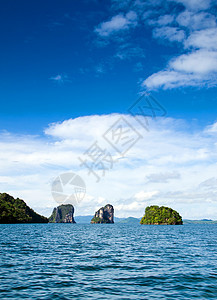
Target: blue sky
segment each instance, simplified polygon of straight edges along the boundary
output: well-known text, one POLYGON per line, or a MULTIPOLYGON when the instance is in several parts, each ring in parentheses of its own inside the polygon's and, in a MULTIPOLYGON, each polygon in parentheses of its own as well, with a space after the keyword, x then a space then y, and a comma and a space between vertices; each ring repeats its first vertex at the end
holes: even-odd
MULTIPOLYGON (((183 55, 198 51, 198 47, 194 49, 184 46, 189 36, 198 31, 212 30, 216 8, 207 0, 194 5, 185 7, 185 1, 90 1, 9 1, 1 1, 1 47, 0 52, 1 76, 0 95, 1 99, 0 128, 14 132, 31 133, 41 134, 48 123, 90 114, 124 113, 130 104, 137 99, 138 93, 145 89, 153 90, 153 94, 167 110, 169 116, 190 119, 198 119, 203 123, 213 122, 216 118, 216 75, 212 68, 198 73, 201 78, 196 82, 190 79, 190 73, 195 71, 194 65, 182 82, 175 83, 174 87, 154 85, 142 86, 143 82, 152 75, 167 69, 170 61, 183 55), (193 27, 190 17, 195 22, 193 27)), ((209 49, 205 48, 206 52, 213 51, 212 44, 209 49)))
POLYGON ((147 0, 99 1, 95 0, 31 1, 2 0, 0 6, 0 20, 1 36, 0 59, 1 72, 0 91, 1 106, 0 117, 1 150, 0 189, 25 199, 27 203, 40 212, 48 215, 56 204, 51 197, 50 186, 53 178, 63 172, 72 170, 81 174, 87 184, 87 198, 77 209, 80 214, 91 214, 101 205, 113 201, 118 216, 139 216, 147 204, 156 203, 163 205, 167 203, 177 209, 186 217, 215 217, 217 213, 216 145, 217 129, 217 7, 215 1, 207 0, 147 0), (110 147, 105 145, 102 136, 109 127, 123 116, 144 139, 131 149, 115 168, 98 184, 79 165, 78 157, 96 140, 101 142, 113 156, 117 156, 110 147), (149 119, 150 128, 149 132, 145 131, 135 119, 128 115, 128 109, 144 91, 148 91, 168 111, 165 117, 154 120, 149 119), (86 205, 93 201, 93 207, 86 205))

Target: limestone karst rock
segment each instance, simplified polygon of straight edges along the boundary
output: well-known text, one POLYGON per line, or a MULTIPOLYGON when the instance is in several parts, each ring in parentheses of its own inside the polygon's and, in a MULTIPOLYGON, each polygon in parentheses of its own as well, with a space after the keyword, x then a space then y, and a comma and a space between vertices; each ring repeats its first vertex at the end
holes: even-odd
POLYGON ((73 205, 69 204, 65 205, 61 205, 54 209, 51 216, 50 215, 49 222, 52 223, 76 223, 74 219, 74 209, 73 205))
POLYGON ((112 205, 108 204, 107 205, 101 208, 96 212, 94 217, 92 218, 91 223, 114 223, 114 209, 112 205))

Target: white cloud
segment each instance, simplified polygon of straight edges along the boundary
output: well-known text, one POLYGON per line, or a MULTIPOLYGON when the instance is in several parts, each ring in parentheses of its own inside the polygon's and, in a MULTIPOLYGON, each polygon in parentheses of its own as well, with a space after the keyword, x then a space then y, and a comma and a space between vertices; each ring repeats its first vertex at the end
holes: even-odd
POLYGON ((180 26, 186 27, 190 29, 197 30, 202 29, 215 27, 216 25, 216 17, 213 15, 206 12, 203 12, 197 13, 186 10, 178 15, 176 19, 180 26))
POLYGON ((162 27, 154 29, 153 34, 154 37, 157 38, 166 39, 172 42, 176 41, 178 42, 182 42, 185 38, 185 33, 184 31, 179 29, 175 27, 171 27, 165 26, 166 27, 162 27))
POLYGON ((162 15, 164 16, 160 16, 157 21, 157 24, 161 26, 164 26, 170 24, 174 21, 174 15, 162 15))
POLYGON ((180 174, 176 171, 172 171, 174 172, 157 173, 151 174, 147 176, 148 181, 151 182, 162 182, 166 183, 169 181, 167 180, 174 179, 180 179, 180 174))
POLYGON ((213 124, 206 127, 208 128, 205 129, 205 133, 213 134, 217 134, 217 122, 213 124))
POLYGON ((117 32, 129 29, 131 27, 135 27, 137 24, 137 14, 133 11, 131 11, 126 14, 127 15, 120 14, 113 17, 112 17, 110 21, 104 22, 99 25, 95 30, 96 33, 103 37, 106 37, 114 33, 118 33, 117 32))
POLYGON ((59 74, 55 76, 50 78, 51 80, 58 81, 62 82, 63 80, 62 75, 59 75, 59 74))
POLYGON ((122 60, 136 58, 134 57, 144 58, 145 56, 144 50, 141 47, 129 44, 130 43, 126 43, 126 44, 121 45, 118 50, 115 56, 116 57, 122 60))
MULTIPOLYGON (((170 24, 173 23, 173 22, 175 18, 175 16, 173 15, 169 15, 168 14, 158 17, 158 19, 156 20, 149 20, 149 25, 152 25, 165 26, 170 24)), ((146 12, 146 17, 148 17, 147 13, 146 12)))
POLYGON ((19 136, 5 133, 1 135, 0 152, 0 179, 1 191, 7 192, 17 197, 23 198, 28 204, 39 211, 48 214, 56 204, 51 195, 51 184, 54 178, 63 172, 72 171, 79 174, 85 181, 87 189, 87 197, 75 209, 76 215, 89 214, 94 214, 95 209, 107 203, 114 204, 116 216, 141 216, 146 206, 151 204, 168 205, 178 209, 186 218, 190 206, 195 209, 192 217, 198 218, 201 214, 205 217, 211 214, 204 208, 203 204, 213 208, 213 213, 217 208, 217 190, 207 191, 201 183, 216 176, 217 145, 216 140, 216 123, 197 132, 186 132, 186 126, 185 122, 168 118, 162 118, 155 120, 149 120, 149 133, 131 116, 127 115, 123 116, 143 137, 127 152, 125 157, 117 161, 111 170, 107 171, 98 184, 92 174, 88 175, 88 171, 85 167, 81 167, 78 158, 97 140, 100 146, 115 155, 115 150, 102 137, 106 130, 122 116, 119 114, 88 116, 68 120, 50 125, 45 131, 45 135, 41 138, 34 136, 19 136))
POLYGON ((169 67, 174 70, 189 73, 193 73, 206 74, 214 72, 217 72, 217 52, 206 51, 202 50, 199 50, 192 53, 179 56, 179 57, 173 60, 169 63, 169 67))
POLYGON ((204 86, 202 85, 212 86, 216 85, 217 81, 217 52, 203 50, 199 50, 188 54, 182 55, 170 61, 167 69, 154 74, 147 78, 142 84, 150 89, 154 89, 160 87, 167 89, 172 88, 183 86, 204 86))
POLYGON ((197 11, 207 9, 209 8, 211 4, 211 0, 169 0, 171 1, 181 3, 187 8, 190 10, 197 11))
MULTIPOLYGON (((152 26, 152 33, 154 38, 162 42, 162 40, 166 41, 179 43, 176 48, 178 53, 168 61, 166 66, 158 72, 151 75, 143 81, 143 87, 154 89, 160 88, 167 89, 192 86, 197 87, 212 87, 217 85, 216 67, 217 37, 217 26, 214 6, 214 2, 210 0, 171 0, 165 1, 161 0, 133 1, 121 1, 112 0, 112 8, 116 14, 108 21, 101 23, 95 30, 101 37, 105 37, 109 36, 113 33, 121 32, 128 29, 138 27, 147 30, 146 26, 152 26), (181 9, 183 3, 183 10, 181 9)), ((144 52, 139 44, 135 47, 131 47, 131 51, 123 48, 121 52, 120 47, 121 43, 126 45, 126 40, 124 36, 119 41, 119 47, 116 56, 122 59, 132 58, 136 56, 144 58, 144 52)), ((131 36, 127 36, 128 41, 131 36)))
POLYGON ((217 28, 211 28, 205 30, 195 31, 192 33, 190 35, 186 41, 185 42, 185 47, 187 48, 192 47, 201 49, 216 50, 217 50, 217 28))
MULTIPOLYGON (((149 23, 159 26, 153 29, 153 35, 156 39, 180 42, 186 53, 172 58, 164 69, 158 72, 153 74, 144 80, 142 85, 149 89, 155 89, 160 88, 167 89, 192 86, 199 87, 212 87, 217 85, 217 37, 216 16, 210 12, 204 11, 211 6, 210 1, 182 0, 174 1, 181 3, 186 7, 186 10, 178 14, 176 21, 179 27, 169 26, 158 27, 161 25, 155 21, 150 21, 149 23)), ((165 15, 165 20, 168 20, 168 15, 165 15)), ((171 15, 171 22, 173 19, 174 15, 171 15)))
POLYGON ((179 72, 172 70, 167 70, 163 71, 160 71, 151 75, 143 82, 143 86, 151 90, 152 89, 156 89, 160 87, 164 89, 169 89, 176 88, 181 86, 183 87, 192 86, 196 86, 200 85, 203 80, 203 79, 200 75, 196 74, 188 74, 179 72))
POLYGON ((68 76, 64 74, 65 75, 61 74, 58 74, 58 75, 50 77, 49 79, 54 81, 55 82, 59 83, 60 84, 64 83, 65 82, 71 82, 71 81, 68 77, 68 76))
POLYGON ((137 201, 142 201, 150 199, 155 195, 156 195, 160 192, 156 191, 147 192, 143 191, 141 191, 137 193, 136 192, 135 196, 134 196, 137 201))

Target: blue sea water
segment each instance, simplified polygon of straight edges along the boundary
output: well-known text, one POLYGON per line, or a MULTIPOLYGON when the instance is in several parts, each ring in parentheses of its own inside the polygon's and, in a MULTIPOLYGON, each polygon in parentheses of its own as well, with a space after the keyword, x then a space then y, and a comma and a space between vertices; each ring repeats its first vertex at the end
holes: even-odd
POLYGON ((217 225, 213 224, 173 226, 154 226, 119 224, 11 224, 7 225, 0 225, 0 299, 7 299, 217 299, 217 225))

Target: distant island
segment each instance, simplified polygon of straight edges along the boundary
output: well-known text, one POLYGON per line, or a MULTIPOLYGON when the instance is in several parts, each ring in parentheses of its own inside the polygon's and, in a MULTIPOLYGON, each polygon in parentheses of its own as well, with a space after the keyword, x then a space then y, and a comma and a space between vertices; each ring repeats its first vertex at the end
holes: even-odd
POLYGON ((17 223, 48 223, 48 219, 45 217, 38 214, 32 209, 28 206, 26 204, 24 201, 18 198, 16 199, 6 193, 0 193, 0 223, 2 224, 17 223))
POLYGON ((107 223, 114 223, 114 209, 112 205, 108 204, 107 205, 99 209, 95 214, 91 221, 91 224, 96 223, 100 224, 107 223))
POLYGON ((171 208, 162 206, 160 207, 156 205, 152 205, 154 206, 150 206, 146 207, 145 211, 145 215, 142 218, 140 222, 140 224, 149 225, 182 225, 183 223, 182 218, 177 211, 176 211, 171 208))
POLYGON ((56 208, 54 208, 52 214, 49 219, 49 223, 76 223, 74 219, 74 209, 73 205, 69 204, 65 204, 67 205, 61 205, 56 208))
POLYGON ((156 225, 171 225, 194 224, 217 224, 216 220, 207 219, 195 220, 185 219, 183 220, 179 213, 171 208, 163 206, 160 207, 156 205, 146 207, 145 214, 142 218, 128 217, 126 218, 114 217, 114 209, 112 205, 108 204, 97 211, 93 217, 89 215, 87 216, 78 216, 74 218, 74 207, 70 204, 61 205, 53 209, 51 216, 47 218, 37 213, 26 204, 22 199, 16 198, 6 193, 0 193, 0 224, 30 223, 77 223, 90 223, 107 224, 111 223, 126 224, 133 225, 133 224, 156 225))

